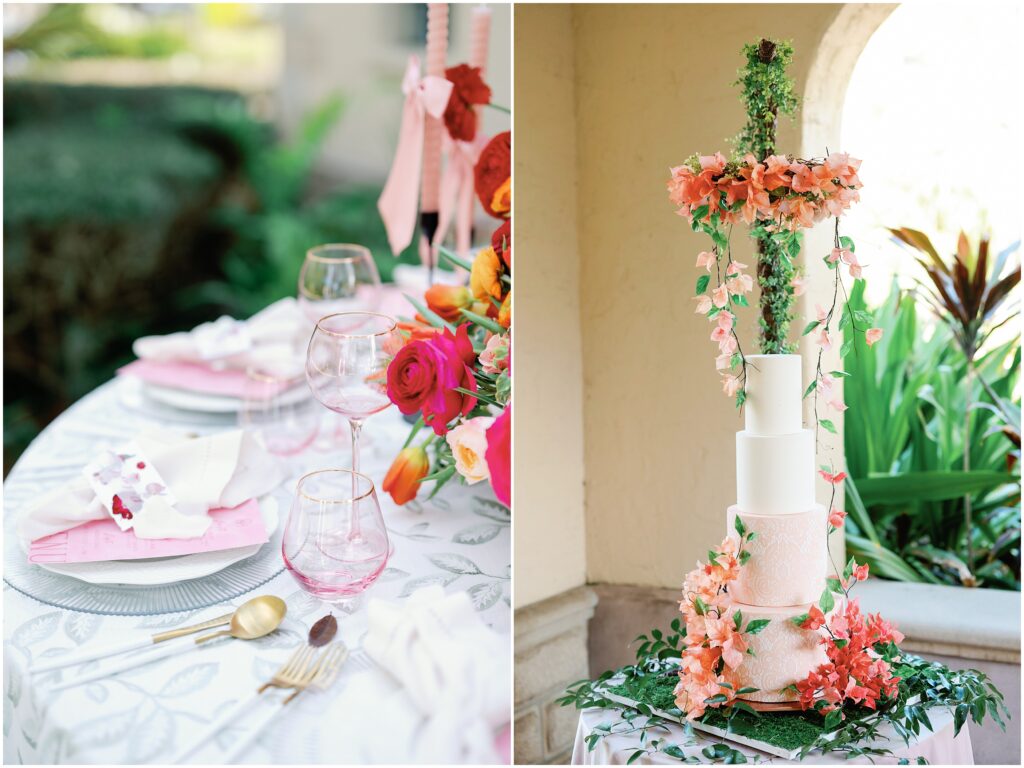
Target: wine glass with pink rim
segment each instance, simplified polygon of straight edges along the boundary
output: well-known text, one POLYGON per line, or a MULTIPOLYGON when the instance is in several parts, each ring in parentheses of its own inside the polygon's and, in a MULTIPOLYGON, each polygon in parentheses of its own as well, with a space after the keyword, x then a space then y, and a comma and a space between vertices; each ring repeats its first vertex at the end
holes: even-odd
POLYGON ((326 602, 358 605, 352 601, 377 580, 386 565, 390 552, 390 544, 373 481, 366 476, 346 469, 327 469, 309 473, 299 480, 283 536, 282 552, 285 565, 302 589, 326 602))
POLYGON ((395 320, 385 315, 368 312, 345 312, 326 316, 319 319, 310 339, 306 357, 306 377, 311 390, 318 401, 330 410, 347 418, 350 424, 352 447, 352 471, 359 473, 359 439, 364 419, 391 406, 386 389, 388 364, 403 342, 395 320))

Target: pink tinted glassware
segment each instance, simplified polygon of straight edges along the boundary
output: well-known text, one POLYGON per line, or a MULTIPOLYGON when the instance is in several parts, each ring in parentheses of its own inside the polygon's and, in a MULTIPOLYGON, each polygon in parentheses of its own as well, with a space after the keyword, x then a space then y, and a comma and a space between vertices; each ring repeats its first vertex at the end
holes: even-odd
POLYGON ((252 367, 248 369, 242 408, 238 414, 241 427, 254 431, 268 451, 277 455, 289 456, 301 453, 312 443, 318 432, 320 412, 305 386, 301 366, 294 372, 272 372, 252 367))
POLYGON ((314 471, 299 480, 283 537, 282 550, 285 565, 302 589, 322 600, 335 603, 346 602, 359 595, 375 582, 385 567, 390 553, 390 543, 373 483, 367 476, 343 469, 314 471))
POLYGON ((359 438, 362 425, 366 418, 385 409, 391 404, 386 392, 387 366, 402 342, 395 319, 377 313, 351 312, 326 316, 319 320, 309 342, 306 360, 306 377, 314 397, 327 408, 348 418, 352 437, 352 470, 359 472, 359 438))

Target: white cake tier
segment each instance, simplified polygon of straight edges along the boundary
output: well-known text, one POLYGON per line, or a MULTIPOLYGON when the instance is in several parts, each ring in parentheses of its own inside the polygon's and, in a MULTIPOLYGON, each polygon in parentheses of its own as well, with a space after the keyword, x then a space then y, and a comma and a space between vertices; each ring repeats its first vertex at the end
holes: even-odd
POLYGON ((799 432, 802 427, 802 395, 803 391, 801 359, 800 355, 751 355, 747 357, 746 375, 745 428, 748 433, 755 435, 782 435, 799 432))
POLYGON ((728 508, 728 532, 736 539, 735 520, 738 514, 747 531, 757 533, 755 539, 746 545, 752 557, 741 567, 738 579, 728 587, 733 600, 750 605, 765 606, 794 606, 817 601, 824 587, 827 574, 827 514, 824 506, 816 505, 807 511, 793 514, 773 515, 760 515, 743 512, 736 505, 728 508))
POLYGON ((811 509, 815 504, 814 484, 815 476, 814 434, 812 430, 800 430, 793 433, 767 436, 741 431, 736 435, 737 461, 737 506, 745 513, 768 515, 791 514, 811 509))
POLYGON ((742 611, 744 627, 751 619, 767 619, 771 622, 758 634, 746 636, 756 656, 747 654, 737 670, 737 683, 739 687, 753 687, 759 689, 756 693, 744 694, 742 698, 759 702, 776 702, 796 700, 799 696, 791 692, 781 692, 782 688, 801 680, 827 660, 818 632, 799 628, 789 620, 810 610, 810 604, 788 607, 758 607, 733 601, 733 605, 742 611))

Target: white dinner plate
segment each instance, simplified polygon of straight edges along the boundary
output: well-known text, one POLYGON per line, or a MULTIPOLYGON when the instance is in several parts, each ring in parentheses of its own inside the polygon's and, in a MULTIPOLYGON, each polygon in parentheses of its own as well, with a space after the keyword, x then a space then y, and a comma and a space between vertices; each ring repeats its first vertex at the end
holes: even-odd
MULTIPOLYGON (((94 584, 120 584, 147 586, 173 583, 210 575, 257 553, 267 543, 252 546, 162 558, 61 564, 38 564, 44 569, 94 584)), ((267 534, 271 538, 279 523, 278 502, 269 494, 258 500, 267 534)))
MULTIPOLYGON (((197 412, 222 414, 237 413, 242 409, 244 399, 237 397, 202 393, 143 382, 143 392, 152 400, 178 409, 197 412)), ((289 405, 301 402, 312 397, 307 385, 303 382, 282 393, 280 403, 289 405)))

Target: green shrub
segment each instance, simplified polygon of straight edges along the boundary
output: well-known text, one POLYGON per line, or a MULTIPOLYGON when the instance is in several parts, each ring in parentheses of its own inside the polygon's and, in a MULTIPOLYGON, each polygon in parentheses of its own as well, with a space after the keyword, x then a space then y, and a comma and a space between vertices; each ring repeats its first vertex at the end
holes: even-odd
POLYGON ((970 472, 963 472, 963 426, 967 410, 966 361, 945 324, 938 323, 927 341, 918 322, 918 305, 913 295, 900 292, 894 284, 888 300, 876 310, 868 310, 863 297, 863 284, 858 282, 851 294, 851 308, 872 312, 874 326, 884 329, 883 339, 869 351, 860 333, 843 387, 849 409, 844 414, 845 452, 853 489, 848 483, 847 507, 851 514, 847 537, 848 548, 861 560, 871 562, 875 573, 897 579, 1020 589, 1020 486, 1016 447, 1003 431, 1008 414, 1021 406, 1014 394, 1019 377, 1021 352, 1017 340, 988 349, 976 358, 977 377, 971 395, 970 472), (963 495, 970 494, 974 505, 974 525, 966 530, 963 495), (967 536, 972 540, 974 558, 967 558, 967 536))

